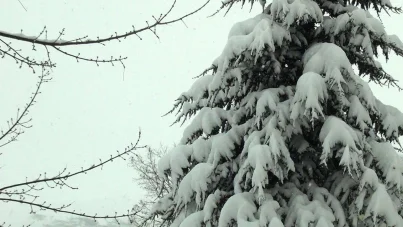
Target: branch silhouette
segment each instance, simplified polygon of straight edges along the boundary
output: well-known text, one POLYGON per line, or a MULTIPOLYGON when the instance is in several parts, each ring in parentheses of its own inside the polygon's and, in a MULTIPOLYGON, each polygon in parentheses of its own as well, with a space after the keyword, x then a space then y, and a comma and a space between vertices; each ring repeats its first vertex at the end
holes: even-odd
POLYGON ((25 106, 21 112, 19 108, 17 111, 16 118, 12 118, 7 121, 8 129, 4 131, 2 129, 0 132, 0 143, 1 141, 0 148, 12 142, 16 141, 19 136, 24 133, 24 129, 31 127, 30 123, 32 119, 24 120, 27 116, 31 107, 35 104, 37 96, 40 94, 40 90, 43 84, 50 81, 49 72, 42 67, 42 73, 39 77, 39 81, 37 82, 36 89, 32 94, 29 101, 25 106), (2 142, 5 138, 9 138, 7 142, 2 142))
POLYGON ((102 169, 103 165, 112 162, 116 159, 121 158, 125 160, 124 156, 135 154, 134 151, 140 149, 145 148, 145 146, 139 146, 139 142, 141 137, 141 131, 139 131, 138 138, 136 142, 125 148, 123 152, 117 151, 117 154, 113 155, 105 161, 100 160, 100 164, 94 164, 86 168, 73 172, 66 172, 68 168, 65 168, 53 177, 47 177, 46 173, 39 175, 39 177, 33 180, 23 182, 1 187, 0 190, 0 201, 5 202, 18 203, 31 206, 31 213, 35 213, 34 208, 35 206, 41 210, 48 210, 62 213, 71 214, 77 216, 98 219, 115 219, 118 223, 118 218, 126 217, 130 219, 138 213, 141 212, 133 209, 126 214, 104 215, 100 216, 96 214, 94 215, 89 215, 83 212, 78 212, 74 210, 65 210, 73 204, 64 204, 59 207, 51 206, 53 205, 45 201, 41 203, 35 202, 39 197, 30 193, 32 191, 38 191, 43 190, 43 187, 38 187, 38 184, 45 183, 48 187, 53 188, 57 186, 61 187, 67 187, 71 189, 77 189, 79 188, 68 185, 66 181, 71 178, 81 174, 85 174, 90 171, 100 168, 102 169), (29 189, 22 189, 18 190, 19 187, 26 187, 29 189), (33 201, 26 201, 31 197, 33 201), (55 185, 49 185, 53 183, 55 185), (15 189, 12 191, 9 189, 15 189))
POLYGON ((45 202, 41 204, 39 203, 25 201, 16 199, 0 198, 1 201, 6 202, 13 202, 27 205, 31 206, 31 213, 34 214, 33 207, 37 207, 43 210, 48 210, 53 211, 57 213, 64 213, 74 215, 76 216, 89 218, 96 219, 115 219, 117 223, 118 221, 119 223, 118 218, 129 218, 138 213, 139 211, 134 212, 130 212, 129 209, 127 214, 120 214, 114 213, 116 214, 111 216, 109 215, 97 215, 99 214, 90 215, 83 213, 76 212, 75 210, 71 211, 64 209, 69 207, 73 204, 72 203, 58 207, 52 207, 50 203, 48 206, 45 202))
POLYGON ((167 21, 163 21, 172 11, 176 4, 177 0, 175 0, 169 9, 165 14, 161 14, 159 18, 155 18, 153 15, 155 22, 139 29, 134 29, 134 26, 132 31, 120 34, 114 34, 109 37, 93 39, 86 39, 87 37, 78 38, 70 41, 65 41, 60 39, 64 33, 63 29, 59 36, 57 40, 49 40, 41 39, 38 37, 31 37, 15 34, 0 31, 0 36, 5 37, 12 39, 35 44, 39 44, 53 47, 58 46, 84 45, 104 43, 105 42, 122 39, 151 29, 161 25, 166 25, 178 22, 198 12, 204 8, 210 1, 210 0, 207 1, 202 5, 198 8, 187 14, 173 20, 167 21))
MULTIPOLYGON (((138 146, 141 136, 141 131, 139 131, 138 140, 133 145, 133 143, 129 146, 125 148, 124 152, 119 152, 118 150, 116 155, 111 155, 111 157, 103 162, 100 158, 100 162, 101 163, 92 165, 86 168, 82 168, 81 170, 75 172, 69 173, 71 172, 65 173, 67 169, 65 168, 55 176, 51 177, 46 177, 46 173, 45 173, 43 178, 41 178, 42 176, 41 174, 37 179, 33 180, 6 186, 0 188, 0 194, 5 190, 12 188, 23 186, 27 186, 33 184, 48 182, 54 182, 58 185, 62 185, 63 186, 65 185, 64 181, 69 178, 80 174, 86 173, 91 170, 101 167, 105 164, 113 161, 118 158, 122 158, 125 160, 127 160, 123 158, 124 155, 133 154, 135 154, 132 152, 138 149, 145 148, 145 146, 138 146)), ((72 188, 75 189, 77 188, 72 188)))
POLYGON ((177 0, 174 0, 169 9, 158 17, 152 16, 154 22, 150 23, 146 20, 146 26, 136 29, 133 25, 130 31, 120 33, 116 32, 106 37, 99 37, 91 39, 87 36, 77 38, 70 40, 64 40, 62 39, 65 34, 65 29, 62 29, 56 39, 52 40, 41 37, 48 32, 46 25, 41 31, 38 36, 28 36, 24 34, 15 34, 4 31, 0 31, 0 45, 0 56, 14 58, 16 62, 19 66, 26 65, 30 68, 38 67, 38 66, 51 68, 56 67, 56 63, 51 61, 48 48, 51 48, 68 57, 74 58, 78 61, 80 60, 88 62, 94 62, 98 65, 101 63, 121 63, 124 68, 125 66, 123 62, 127 57, 118 56, 118 57, 111 56, 111 58, 102 58, 98 56, 96 58, 84 57, 80 54, 73 54, 65 50, 61 49, 62 47, 90 45, 97 44, 106 45, 105 42, 116 41, 122 42, 121 40, 134 35, 138 37, 141 41, 142 39, 138 33, 149 31, 153 33, 158 39, 160 38, 156 31, 156 27, 171 24, 182 21, 202 10, 211 0, 208 0, 198 8, 182 16, 172 20, 166 20, 167 16, 169 16, 177 3, 177 0), (12 43, 4 41, 5 38, 20 42, 31 43, 32 45, 32 50, 37 51, 36 46, 39 45, 45 47, 47 52, 48 57, 47 61, 39 61, 29 57, 28 55, 22 53, 22 50, 13 49, 12 43))
MULTIPOLYGON (((111 36, 91 38, 87 36, 66 40, 62 39, 66 36, 65 28, 61 30, 54 40, 46 39, 48 31, 46 26, 41 30, 37 36, 30 36, 23 34, 22 29, 20 34, 14 34, 4 31, 0 31, 0 58, 6 58, 13 59, 19 68, 26 66, 31 69, 33 73, 40 72, 39 78, 36 87, 28 101, 24 107, 17 110, 16 116, 7 121, 7 124, 4 130, 0 130, 0 149, 2 149, 11 143, 17 141, 20 135, 24 133, 26 129, 32 127, 32 119, 28 116, 30 111, 35 104, 39 94, 41 94, 43 84, 50 81, 50 71, 58 65, 51 57, 51 54, 56 52, 78 61, 92 62, 99 66, 101 63, 120 64, 125 68, 124 62, 128 58, 124 56, 106 58, 97 56, 93 58, 85 56, 79 53, 74 55, 71 50, 78 46, 89 46, 99 44, 103 46, 112 41, 121 41, 131 36, 136 36, 141 40, 140 33, 148 31, 151 32, 159 39, 159 35, 156 30, 157 26, 162 26, 180 22, 202 10, 211 1, 209 0, 194 10, 173 20, 167 20, 177 3, 177 0, 173 0, 172 4, 167 11, 157 17, 152 16, 153 22, 146 21, 146 26, 137 29, 133 26, 129 31, 120 33, 114 32, 111 36), (24 49, 17 47, 17 44, 31 44, 32 48, 29 46, 24 49), (39 57, 29 51, 38 51, 40 46, 39 57)), ((56 174, 50 175, 46 172, 33 179, 27 179, 8 185, 0 185, 0 201, 4 203, 14 203, 29 206, 32 214, 40 211, 45 210, 69 214, 79 217, 97 219, 113 219, 118 223, 120 218, 127 218, 132 222, 144 213, 145 208, 147 204, 141 204, 123 214, 103 215, 96 214, 92 215, 71 209, 71 203, 56 206, 40 198, 38 192, 47 188, 53 188, 57 187, 75 190, 79 188, 68 184, 68 180, 74 177, 85 174, 96 169, 102 169, 104 165, 110 163, 119 158, 126 160, 127 155, 136 155, 135 151, 146 147, 139 145, 142 131, 139 131, 138 137, 136 142, 129 145, 122 151, 118 151, 105 160, 99 159, 99 162, 73 172, 69 172, 66 166, 56 174)), ((169 183, 157 180, 153 184, 158 187, 158 196, 162 193, 166 193, 169 183)), ((155 161, 151 163, 143 162, 143 167, 149 166, 152 170, 152 174, 156 174, 155 161)), ((149 184, 155 179, 149 178, 149 184)), ((143 186, 152 186, 144 182, 143 186)), ((5 225, 5 223, 0 223, 0 227, 5 225)))

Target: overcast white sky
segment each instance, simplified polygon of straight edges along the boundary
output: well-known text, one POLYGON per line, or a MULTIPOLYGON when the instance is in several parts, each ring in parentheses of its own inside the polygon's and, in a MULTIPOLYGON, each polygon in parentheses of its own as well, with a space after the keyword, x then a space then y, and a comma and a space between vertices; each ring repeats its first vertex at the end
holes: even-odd
MULTIPOLYGON (((142 129, 142 144, 157 147, 161 144, 170 145, 179 140, 183 129, 177 126, 169 127, 170 123, 174 120, 173 116, 160 117, 172 107, 174 99, 191 85, 192 78, 208 67, 224 47, 228 31, 234 23, 254 16, 259 9, 258 4, 253 13, 249 13, 248 6, 242 11, 238 6, 224 18, 220 15, 210 18, 206 18, 220 6, 220 1, 215 1, 195 16, 185 20, 187 27, 181 23, 158 28, 159 40, 150 33, 141 33, 142 42, 135 36, 120 42, 109 43, 106 47, 98 46, 64 49, 72 52, 87 56, 109 58, 110 55, 127 56, 125 71, 119 66, 102 65, 98 67, 93 63, 78 62, 54 52, 51 57, 59 63, 52 73, 53 80, 45 86, 30 114, 33 119, 33 128, 27 130, 20 140, 2 149, 4 154, 0 156, 0 186, 23 181, 25 177, 32 178, 43 172, 54 173, 67 166, 71 171, 96 163, 99 158, 105 158, 137 139, 138 128, 142 129)), ((107 36, 114 32, 124 32, 130 30, 131 26, 142 27, 146 20, 152 20, 151 15, 158 15, 169 7, 171 1, 152 0, 146 1, 67 0, 37 1, 21 0, 27 10, 23 9, 17 0, 0 0, 0 30, 19 33, 22 28, 26 35, 37 35, 46 24, 49 32, 48 37, 57 35, 62 28, 66 29, 67 37, 73 38, 87 35, 91 37, 107 36)), ((134 173, 122 159, 105 166, 103 170, 97 170, 88 174, 71 179, 70 183, 75 186, 79 186, 79 190, 45 189, 41 194, 43 199, 54 204, 62 204, 74 201, 74 209, 89 213, 105 213, 124 212, 132 207, 142 194, 133 181, 134 173)), ((35 88, 36 78, 28 69, 19 69, 11 59, 0 59, 0 126, 4 128, 8 119, 16 114, 17 107, 21 107, 28 101, 30 92, 35 88)), ((33 219, 28 215, 30 209, 21 205, 0 203, 0 224, 3 220, 15 227, 31 223, 33 219)), ((395 89, 380 89, 373 86, 375 94, 383 101, 403 110, 402 95, 395 89)), ((170 18, 174 18, 198 7, 203 1, 191 1, 179 0, 174 12, 170 18)), ((403 36, 401 25, 403 16, 383 17, 388 32, 403 36)), ((401 69, 402 59, 392 56, 391 60, 383 66, 395 77, 402 80, 401 69)), ((41 214, 57 218, 66 216, 41 211, 41 214)), ((402 6, 402 0, 391 2, 402 6)), ((17 45, 23 48, 31 48, 27 45, 17 45)), ((37 220, 33 226, 41 226, 37 220)))

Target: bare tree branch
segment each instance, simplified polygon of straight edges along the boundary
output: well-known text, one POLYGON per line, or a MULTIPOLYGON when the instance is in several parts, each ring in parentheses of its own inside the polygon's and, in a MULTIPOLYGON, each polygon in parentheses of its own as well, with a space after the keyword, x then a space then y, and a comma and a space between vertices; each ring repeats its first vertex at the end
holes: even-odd
POLYGON ((109 36, 103 37, 102 38, 98 37, 91 39, 87 36, 66 40, 63 39, 66 33, 64 28, 60 31, 56 39, 47 39, 48 29, 47 31, 46 25, 37 36, 28 36, 22 33, 22 29, 20 34, 11 33, 4 31, 0 31, 0 57, 4 58, 5 57, 13 58, 20 68, 25 65, 32 69, 35 74, 35 67, 44 67, 51 68, 56 67, 56 63, 51 60, 49 49, 53 49, 62 54, 68 57, 74 58, 77 62, 80 60, 87 62, 95 62, 98 67, 100 63, 110 63, 114 66, 115 63, 120 63, 125 69, 124 61, 128 58, 123 56, 106 58, 97 56, 95 58, 83 57, 80 53, 74 54, 68 51, 62 49, 62 47, 75 46, 80 46, 98 44, 105 46, 107 42, 116 40, 120 42, 128 37, 135 35, 141 40, 139 33, 147 31, 151 32, 159 39, 156 29, 159 26, 171 24, 181 21, 194 14, 202 10, 211 0, 208 0, 198 8, 184 15, 173 20, 166 21, 167 16, 170 15, 178 0, 174 0, 169 9, 158 17, 152 16, 154 22, 152 23, 146 20, 146 26, 136 30, 133 25, 131 31, 119 33, 115 32, 109 36), (31 43, 33 51, 37 51, 37 45, 41 46, 46 50, 47 60, 38 60, 29 56, 22 50, 14 48, 12 42, 6 42, 5 39, 10 39, 18 42, 31 43))
POLYGON ((0 142, 9 136, 9 140, 0 144, 0 148, 8 144, 17 140, 18 136, 24 133, 24 129, 31 127, 30 123, 32 119, 24 120, 27 116, 31 107, 35 104, 37 96, 40 94, 40 90, 43 84, 44 83, 49 82, 52 78, 48 78, 50 73, 43 68, 42 66, 42 73, 39 77, 39 80, 36 86, 36 90, 33 92, 29 102, 25 106, 21 113, 19 108, 17 112, 16 118, 11 118, 8 122, 7 120, 8 128, 6 131, 0 130, 0 142))
POLYGON ((135 144, 131 144, 131 145, 125 148, 124 152, 117 151, 117 154, 112 156, 108 159, 103 162, 100 158, 100 163, 86 168, 82 168, 81 170, 71 173, 65 173, 67 169, 65 168, 60 172, 56 175, 52 177, 46 177, 46 173, 42 176, 41 174, 37 179, 20 183, 17 183, 12 185, 4 186, 0 188, 0 196, 6 190, 17 187, 25 186, 29 186, 33 184, 52 182, 59 186, 67 186, 73 189, 78 189, 73 187, 68 186, 65 182, 68 179, 74 176, 81 174, 86 173, 91 170, 101 167, 105 164, 113 161, 118 158, 122 158, 125 160, 123 156, 131 154, 135 154, 132 152, 138 149, 145 148, 145 146, 138 146, 139 141, 141 137, 141 131, 139 131, 138 139, 135 144))
POLYGON ((145 147, 138 145, 141 137, 141 131, 139 131, 138 139, 135 143, 125 148, 123 152, 117 151, 117 154, 113 155, 105 161, 100 161, 100 163, 80 170, 72 173, 66 173, 66 167, 56 175, 52 177, 46 177, 46 173, 33 180, 1 187, 0 190, 0 201, 7 202, 18 203, 31 206, 31 213, 35 213, 34 208, 35 206, 41 210, 48 210, 62 213, 71 214, 77 216, 96 219, 113 219, 119 224, 118 218, 126 217, 130 219, 140 212, 133 209, 126 214, 104 215, 100 216, 96 214, 94 215, 89 215, 85 213, 77 212, 74 210, 65 210, 73 204, 65 204, 59 207, 51 206, 53 205, 46 202, 39 203, 35 202, 39 197, 30 193, 32 191, 39 191, 43 189, 38 187, 38 184, 45 183, 48 187, 53 188, 57 186, 61 187, 67 187, 71 189, 78 189, 67 184, 66 181, 71 178, 98 168, 102 168, 104 164, 112 162, 119 157, 126 160, 123 156, 135 154, 132 152, 145 147), (22 189, 18 190, 19 187, 26 187, 29 189, 22 189), (32 199, 31 201, 27 201, 28 197, 32 199), (50 185, 49 183, 53 183, 55 185, 50 185), (15 189, 12 191, 9 189, 15 189))
POLYGON ((168 21, 163 21, 171 12, 174 7, 175 7, 177 0, 174 0, 173 4, 165 14, 161 14, 159 18, 152 17, 155 19, 155 22, 144 27, 140 29, 133 29, 132 31, 121 34, 114 34, 109 37, 104 38, 90 39, 83 40, 82 38, 75 39, 71 41, 66 41, 59 39, 65 34, 63 29, 59 36, 56 40, 51 40, 41 39, 38 37, 30 37, 16 34, 8 33, 0 30, 0 36, 12 39, 30 43, 37 44, 54 47, 59 46, 63 46, 97 44, 106 42, 114 40, 119 40, 133 35, 137 35, 139 33, 144 31, 149 30, 158 26, 171 24, 182 20, 198 12, 206 6, 211 0, 207 0, 205 3, 195 10, 191 12, 176 19, 168 21))
POLYGON ((157 162, 161 157, 167 153, 168 148, 162 145, 159 149, 148 148, 146 154, 138 153, 140 154, 135 153, 131 158, 131 165, 138 174, 139 176, 135 180, 140 187, 145 190, 146 194, 146 198, 142 200, 134 206, 133 210, 138 211, 132 218, 133 223, 137 226, 144 226, 151 223, 158 224, 162 224, 161 220, 157 220, 155 216, 150 216, 151 207, 157 199, 161 198, 166 195, 172 190, 172 186, 171 182, 158 174, 158 169, 157 162))
POLYGON ((125 69, 125 66, 122 61, 127 59, 127 57, 123 57, 119 56, 119 58, 114 58, 112 55, 111 58, 108 60, 103 59, 101 60, 97 55, 96 59, 88 58, 84 57, 80 57, 80 53, 76 55, 68 53, 69 52, 64 51, 57 47, 52 47, 63 54, 74 58, 79 62, 79 60, 94 62, 99 66, 99 63, 110 63, 114 66, 114 62, 120 62, 123 66, 125 69))
POLYGON ((23 204, 31 206, 31 213, 36 213, 33 211, 33 207, 37 207, 41 209, 42 210, 48 210, 53 211, 57 213, 62 213, 71 214, 76 216, 89 218, 96 219, 114 219, 118 222, 119 217, 120 218, 125 218, 125 217, 129 218, 138 213, 134 212, 130 212, 129 209, 127 214, 119 214, 115 213, 115 215, 109 216, 110 215, 105 215, 99 216, 98 214, 90 215, 89 215, 85 213, 80 213, 73 210, 74 211, 64 210, 72 205, 72 203, 58 207, 54 207, 53 208, 51 204, 47 205, 45 202, 41 204, 40 203, 30 202, 22 200, 5 198, 0 198, 0 201, 7 202, 11 202, 23 204))
MULTIPOLYGON (((0 223, 0 227, 11 227, 11 224, 6 225, 8 224, 5 222, 2 223, 0 223)), ((33 224, 29 224, 27 225, 22 225, 22 227, 29 227, 33 224)))
MULTIPOLYGON (((121 64, 125 68, 124 61, 127 57, 118 56, 120 57, 101 58, 97 56, 94 58, 83 56, 79 53, 74 55, 71 51, 66 51, 67 47, 100 44, 105 46, 107 42, 114 41, 120 42, 128 37, 135 35, 141 40, 139 33, 147 31, 151 32, 159 39, 156 29, 159 26, 171 24, 182 21, 184 24, 184 19, 202 10, 211 1, 208 0, 198 8, 182 16, 172 20, 167 20, 177 3, 177 0, 173 0, 173 3, 167 11, 157 17, 153 16, 153 22, 146 21, 146 26, 136 30, 133 25, 130 31, 123 33, 115 33, 110 36, 101 38, 91 39, 86 36, 68 40, 63 39, 66 34, 65 29, 61 30, 55 39, 51 40, 47 38, 48 31, 46 26, 41 30, 37 36, 26 36, 21 29, 21 34, 14 34, 3 31, 0 31, 0 58, 12 58, 20 68, 27 65, 35 73, 36 69, 41 68, 41 74, 35 90, 27 103, 22 110, 18 109, 16 116, 8 121, 6 130, 0 132, 0 149, 14 141, 23 133, 26 128, 32 127, 31 122, 32 118, 27 119, 30 109, 34 105, 44 83, 49 81, 49 71, 56 66, 56 62, 52 62, 51 51, 53 50, 62 54, 80 61, 93 62, 98 65, 101 63, 121 64), (43 57, 32 57, 32 52, 27 54, 27 51, 37 51, 38 46, 43 48, 43 57), (32 44, 32 48, 21 49, 14 46, 17 43, 27 43, 32 44)), ((40 175, 36 178, 19 182, 9 185, 0 185, 0 201, 7 203, 19 203, 31 207, 31 213, 35 213, 38 209, 70 214, 81 217, 97 219, 112 219, 119 223, 119 218, 126 217, 131 221, 138 218, 148 221, 150 218, 143 213, 149 208, 150 201, 145 201, 141 203, 126 214, 102 215, 91 215, 73 210, 68 209, 72 204, 67 204, 59 206, 55 206, 47 202, 37 202, 40 198, 37 193, 45 188, 66 187, 72 189, 79 189, 68 184, 68 179, 88 172, 99 168, 102 169, 104 164, 110 163, 119 158, 125 159, 126 154, 134 157, 141 165, 138 170, 145 176, 149 176, 145 181, 140 181, 143 187, 150 189, 154 188, 154 194, 150 194, 149 198, 156 196, 160 197, 167 193, 170 189, 171 185, 167 180, 160 178, 154 178, 157 174, 156 162, 155 157, 162 154, 150 149, 148 155, 145 160, 133 152, 137 150, 146 147, 138 145, 141 135, 140 131, 136 142, 127 147, 121 152, 119 151, 104 161, 100 159, 98 163, 74 172, 68 172, 66 167, 56 174, 49 177, 46 172, 40 175)))

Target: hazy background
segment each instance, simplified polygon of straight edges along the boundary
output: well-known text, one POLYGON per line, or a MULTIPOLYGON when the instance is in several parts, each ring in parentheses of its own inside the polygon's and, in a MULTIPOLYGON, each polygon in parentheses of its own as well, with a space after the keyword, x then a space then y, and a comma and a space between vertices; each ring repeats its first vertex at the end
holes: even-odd
MULTIPOLYGON (((0 186, 11 184, 37 177, 39 173, 55 174, 66 166, 72 171, 91 165, 136 141, 139 127, 142 132, 141 144, 157 147, 161 144, 170 145, 179 141, 183 129, 177 126, 169 127, 173 120, 174 116, 160 117, 172 107, 173 102, 180 93, 188 89, 193 82, 191 78, 201 73, 221 52, 226 42, 228 32, 234 23, 254 16, 261 10, 258 3, 251 14, 247 4, 242 11, 238 5, 224 18, 222 13, 211 18, 206 18, 217 10, 222 2, 213 0, 204 10, 185 20, 186 26, 181 22, 157 28, 160 41, 150 32, 139 33, 143 41, 134 36, 120 42, 111 42, 105 47, 100 45, 63 48, 67 51, 89 57, 127 56, 126 69, 118 65, 113 68, 109 63, 97 67, 95 63, 79 62, 53 51, 51 57, 59 63, 52 73, 53 80, 44 86, 35 106, 31 110, 30 115, 33 119, 33 128, 27 130, 18 141, 0 149, 0 186)), ((151 15, 157 16, 167 10, 172 2, 157 0, 142 1, 70 0, 37 1, 21 0, 27 11, 22 8, 18 0, 0 0, 0 30, 18 33, 22 30, 27 35, 37 35, 46 24, 49 38, 56 38, 61 28, 66 28, 66 39, 84 36, 96 37, 108 36, 115 32, 122 33, 130 30, 133 25, 139 28, 144 26, 146 20, 153 21, 151 15)), ((90 213, 106 214, 123 213, 137 202, 143 194, 133 181, 135 174, 126 161, 118 160, 94 171, 71 179, 69 183, 74 186, 78 186, 79 190, 46 189, 40 193, 42 199, 57 205, 74 201, 72 209, 90 213)), ((27 67, 19 69, 12 59, 0 59, 0 127, 6 129, 6 120, 15 115, 18 107, 23 107, 34 89, 37 78, 27 67)), ((33 223, 33 226, 71 226, 84 225, 72 220, 68 222, 51 222, 69 217, 51 212, 40 212, 36 219, 29 215, 30 207, 18 204, 0 203, 0 223, 4 221, 15 226, 33 223)), ((372 86, 378 98, 403 110, 402 95, 397 89, 379 88, 372 86)), ((178 4, 169 18, 173 19, 199 7, 204 1, 192 1, 178 0, 178 4)), ((403 37, 401 26, 403 16, 382 17, 388 32, 403 37)), ((384 66, 395 78, 403 80, 401 73, 403 60, 393 56, 384 66)), ((30 45, 13 42, 14 46, 29 49, 30 45)), ((400 0, 391 3, 402 5, 400 0)))

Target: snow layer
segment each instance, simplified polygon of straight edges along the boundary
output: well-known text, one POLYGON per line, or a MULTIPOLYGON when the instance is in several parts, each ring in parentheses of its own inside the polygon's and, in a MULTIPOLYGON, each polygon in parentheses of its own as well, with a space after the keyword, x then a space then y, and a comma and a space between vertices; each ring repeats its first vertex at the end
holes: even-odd
POLYGON ((327 91, 327 87, 325 81, 322 76, 316 73, 312 72, 307 72, 302 75, 299 79, 297 83, 296 92, 292 103, 291 119, 295 121, 300 115, 305 116, 312 120, 317 119, 321 116, 324 117, 323 109, 321 103, 323 103, 328 96, 327 91))
POLYGON ((262 52, 266 45, 273 51, 275 50, 275 46, 282 46, 283 42, 287 41, 291 41, 291 37, 289 31, 279 25, 275 22, 271 20, 270 16, 266 14, 260 14, 254 18, 235 24, 229 34, 227 43, 222 53, 213 63, 213 65, 217 66, 217 71, 216 76, 220 77, 224 74, 230 65, 230 61, 247 50, 250 50, 256 57, 261 56, 262 52))
POLYGON ((274 0, 271 5, 271 13, 273 17, 282 21, 284 25, 288 28, 293 24, 298 21, 306 21, 311 19, 317 22, 322 22, 323 18, 322 12, 316 2, 311 0, 296 0, 292 1, 282 0, 274 0))
MULTIPOLYGON (((381 42, 395 50, 402 49, 403 43, 395 36, 387 35, 381 22, 367 11, 352 5, 343 5, 337 1, 285 0, 274 0, 265 11, 271 14, 262 14, 234 25, 228 36, 228 42, 221 54, 213 63, 214 73, 198 79, 192 87, 178 98, 179 119, 194 116, 192 123, 185 129, 181 143, 160 160, 158 170, 161 175, 170 179, 173 184, 173 191, 158 202, 152 211, 159 214, 163 212, 174 220, 171 226, 214 226, 225 227, 232 225, 243 227, 305 227, 309 226, 320 227, 371 226, 376 222, 381 226, 403 226, 403 221, 400 215, 402 208, 400 199, 403 188, 403 160, 388 141, 396 141, 403 132, 403 114, 397 109, 384 104, 375 98, 368 84, 354 72, 352 62, 371 67, 377 76, 383 72, 380 63, 374 60, 376 42, 381 42), (316 37, 309 37, 300 26, 309 22, 317 22, 316 37), (323 17, 321 8, 333 12, 330 16, 323 17), (317 43, 310 43, 310 38, 318 39, 317 43), (364 63, 356 56, 364 56, 364 63)), ((387 1, 378 4, 389 5, 387 1)))
POLYGON ((206 163, 199 163, 184 177, 179 186, 176 198, 175 199, 177 206, 190 203, 192 199, 195 199, 198 206, 202 206, 201 202, 205 200, 205 194, 208 188, 208 185, 211 184, 212 180, 211 176, 213 172, 213 165, 206 163), (196 193, 195 197, 192 196, 196 193))

